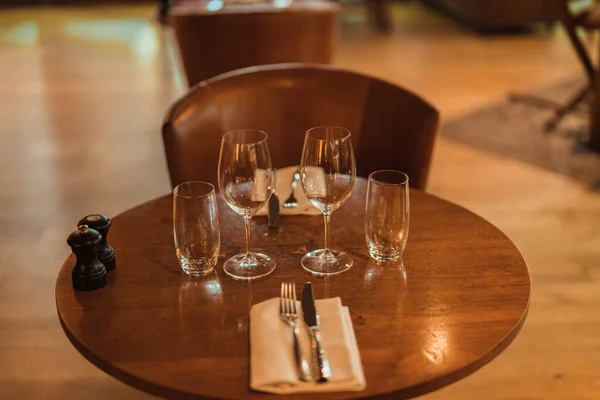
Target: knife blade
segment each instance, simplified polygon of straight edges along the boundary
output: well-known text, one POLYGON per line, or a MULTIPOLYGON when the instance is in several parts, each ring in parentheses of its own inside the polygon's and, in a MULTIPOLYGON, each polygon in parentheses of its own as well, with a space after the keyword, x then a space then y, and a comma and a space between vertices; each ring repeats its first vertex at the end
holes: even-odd
POLYGON ((277 227, 278 222, 279 218, 279 214, 280 210, 279 209, 280 205, 279 204, 279 200, 275 193, 273 193, 269 199, 268 204, 268 227, 273 228, 277 227))
POLYGON ((331 376, 329 363, 321 344, 321 340, 319 328, 319 320, 315 304, 311 281, 304 284, 301 302, 304 320, 308 328, 311 341, 313 365, 316 373, 312 375, 315 376, 317 381, 321 383, 326 382, 331 376))

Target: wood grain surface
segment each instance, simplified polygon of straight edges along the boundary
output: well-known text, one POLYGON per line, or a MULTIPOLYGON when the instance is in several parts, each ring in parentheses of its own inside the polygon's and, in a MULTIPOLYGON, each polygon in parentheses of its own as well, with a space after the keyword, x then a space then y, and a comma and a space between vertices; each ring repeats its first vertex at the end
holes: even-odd
MULTIPOLYGON (((277 262, 277 271, 264 279, 249 283, 230 280, 218 265, 215 273, 203 278, 189 278, 181 273, 173 248, 171 196, 165 196, 138 206, 114 218, 110 236, 118 261, 118 268, 110 273, 108 285, 96 292, 76 292, 71 287, 70 272, 75 260, 68 256, 59 274, 56 289, 57 310, 64 330, 75 347, 95 365, 124 382, 153 394, 173 398, 274 398, 270 395, 249 391, 248 311, 252 304, 277 296, 281 281, 313 281, 316 298, 339 296, 350 309, 367 381, 367 391, 355 393, 296 395, 292 398, 405 398, 428 392, 449 384, 477 370, 496 356, 514 339, 523 323, 529 306, 530 284, 529 271, 519 251, 507 237, 491 224, 463 208, 417 190, 411 192, 412 211, 411 230, 403 265, 378 266, 369 260, 363 234, 363 216, 366 182, 359 178, 352 196, 332 217, 331 237, 334 247, 341 247, 353 255, 356 264, 347 272, 327 279, 314 278, 302 270, 299 260, 306 251, 320 246, 323 237, 321 217, 283 217, 279 230, 267 230, 265 218, 256 218, 253 227, 253 247, 274 256, 277 262)), ((242 220, 220 200, 219 205, 222 239, 221 262, 244 247, 242 220)))

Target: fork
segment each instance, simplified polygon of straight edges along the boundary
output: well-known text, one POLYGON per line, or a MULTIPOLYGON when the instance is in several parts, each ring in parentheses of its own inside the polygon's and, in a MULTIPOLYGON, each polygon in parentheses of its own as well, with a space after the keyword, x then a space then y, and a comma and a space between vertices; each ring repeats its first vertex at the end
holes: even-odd
POLYGON ((310 381, 310 371, 308 363, 303 356, 300 348, 298 324, 299 317, 298 316, 296 301, 296 292, 295 283, 290 283, 282 282, 281 286, 280 309, 280 319, 288 325, 292 329, 294 341, 294 353, 300 381, 310 381))
POLYGON ((299 204, 294 196, 294 191, 300 178, 300 171, 296 170, 294 174, 293 180, 291 186, 291 193, 289 197, 285 201, 283 205, 283 207, 288 208, 293 208, 297 206, 299 204))

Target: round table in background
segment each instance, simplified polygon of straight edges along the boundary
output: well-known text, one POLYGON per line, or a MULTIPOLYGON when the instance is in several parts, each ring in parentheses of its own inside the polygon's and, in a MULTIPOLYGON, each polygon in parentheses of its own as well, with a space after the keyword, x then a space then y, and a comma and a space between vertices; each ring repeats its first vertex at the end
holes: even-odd
POLYGON ((516 247, 503 233, 480 217, 458 206, 417 190, 411 190, 411 222, 409 238, 402 265, 378 266, 369 260, 364 237, 363 222, 366 181, 359 178, 352 195, 332 216, 331 243, 351 254, 356 262, 348 272, 328 278, 313 277, 301 268, 300 259, 307 251, 320 247, 323 239, 323 217, 305 216, 281 217, 279 229, 267 229, 265 218, 256 217, 253 222, 253 247, 274 257, 277 263, 275 273, 254 282, 234 281, 222 272, 223 259, 241 251, 244 245, 243 221, 219 199, 222 247, 220 260, 215 272, 206 277, 192 278, 183 275, 175 255, 172 233, 172 198, 165 196, 136 207, 114 218, 108 240, 117 254, 117 269, 109 273, 107 286, 93 292, 77 292, 72 288, 70 274, 75 261, 72 255, 65 261, 57 279, 56 298, 58 313, 63 328, 73 345, 91 362, 112 376, 146 392, 170 398, 191 398, 274 399, 273 395, 250 391, 249 386, 249 310, 251 305, 278 296, 281 281, 313 282, 316 298, 339 296, 350 309, 368 387, 362 392, 298 395, 293 398, 408 398, 443 387, 472 373, 494 358, 515 338, 525 319, 530 298, 530 276, 525 262, 516 247))

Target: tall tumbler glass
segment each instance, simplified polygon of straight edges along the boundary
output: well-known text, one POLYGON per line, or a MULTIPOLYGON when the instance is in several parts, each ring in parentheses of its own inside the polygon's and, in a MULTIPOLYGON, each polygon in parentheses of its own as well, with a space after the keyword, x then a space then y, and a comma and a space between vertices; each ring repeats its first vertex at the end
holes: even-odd
POLYGON ((226 133, 222 139, 218 171, 218 181, 221 194, 230 208, 243 217, 245 225, 246 243, 246 252, 230 257, 224 264, 224 271, 233 278, 243 280, 250 280, 268 275, 275 269, 276 263, 272 258, 264 254, 251 251, 251 219, 268 201, 274 191, 275 175, 267 142, 267 134, 261 131, 249 129, 243 129, 226 133))
POLYGON ((324 126, 310 129, 306 133, 301 163, 301 180, 304 191, 311 203, 323 213, 325 230, 324 241, 324 248, 312 251, 305 255, 301 261, 303 268, 314 275, 323 276, 337 274, 348 270, 353 264, 352 258, 347 253, 329 248, 329 230, 331 214, 340 207, 351 194, 356 175, 356 168, 350 131, 341 127, 324 126))
POLYGON ((217 262, 220 248, 220 237, 217 206, 214 187, 208 182, 192 181, 178 185, 173 191, 173 225, 176 254, 184 272, 189 275, 205 275, 212 271, 217 262))
POLYGON ((370 255, 375 260, 381 262, 396 261, 400 259, 405 248, 409 231, 409 217, 410 213, 409 194, 409 179, 407 175, 399 171, 389 170, 375 171, 369 175, 366 203, 365 218, 365 236, 370 255))

